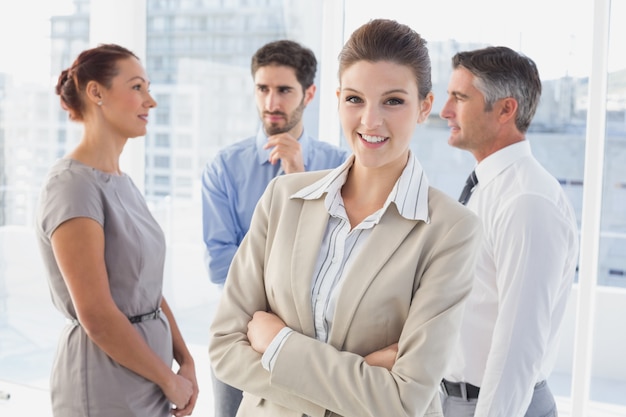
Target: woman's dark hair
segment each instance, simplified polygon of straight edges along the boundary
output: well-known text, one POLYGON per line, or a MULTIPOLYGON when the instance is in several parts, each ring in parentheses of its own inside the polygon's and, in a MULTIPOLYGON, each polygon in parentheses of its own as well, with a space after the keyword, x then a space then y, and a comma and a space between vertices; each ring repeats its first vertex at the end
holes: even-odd
POLYGON ((121 46, 114 44, 102 44, 96 47, 81 52, 70 67, 62 71, 58 79, 55 91, 60 97, 62 107, 68 111, 71 119, 77 121, 83 120, 85 107, 84 96, 86 86, 91 81, 95 81, 107 88, 111 86, 112 79, 118 74, 117 61, 133 57, 139 59, 133 52, 121 46))
POLYGON ((420 100, 425 99, 432 89, 431 72, 431 63, 425 39, 408 26, 393 20, 383 19, 374 19, 363 25, 352 33, 339 55, 339 78, 346 69, 355 63, 363 60, 371 62, 388 61, 411 68, 416 78, 420 100))

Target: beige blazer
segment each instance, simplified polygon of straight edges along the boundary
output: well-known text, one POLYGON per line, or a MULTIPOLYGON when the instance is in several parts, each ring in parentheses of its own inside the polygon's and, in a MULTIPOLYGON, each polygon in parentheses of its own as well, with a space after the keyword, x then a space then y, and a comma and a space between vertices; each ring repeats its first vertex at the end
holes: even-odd
POLYGON ((435 189, 429 189, 429 223, 404 219, 392 204, 372 232, 352 268, 344 278, 327 344, 316 340, 311 305, 311 279, 328 218, 323 197, 313 201, 289 198, 297 191, 321 178, 330 171, 318 171, 278 177, 271 182, 256 208, 250 229, 235 256, 212 324, 209 350, 211 363, 217 378, 245 392, 237 417, 299 417, 304 414, 314 417, 332 416, 361 417, 442 416, 438 388, 457 338, 464 302, 470 291, 473 266, 481 229, 479 219, 462 205, 435 189), (271 373, 262 368, 261 356, 250 347, 246 334, 251 315, 258 310, 275 312, 294 331, 282 346, 271 373), (363 356, 399 341, 398 358, 392 370, 366 365, 363 356))

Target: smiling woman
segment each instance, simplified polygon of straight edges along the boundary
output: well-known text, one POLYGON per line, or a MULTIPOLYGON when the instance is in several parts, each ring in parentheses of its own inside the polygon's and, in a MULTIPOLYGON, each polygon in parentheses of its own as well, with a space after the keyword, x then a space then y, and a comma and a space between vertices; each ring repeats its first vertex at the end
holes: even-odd
POLYGON ((276 177, 267 187, 255 210, 249 230, 233 259, 211 330, 209 351, 214 373, 221 380, 245 391, 237 416, 295 417, 304 415, 351 416, 442 416, 438 390, 461 321, 463 302, 471 287, 471 278, 464 272, 473 267, 481 227, 476 216, 456 201, 430 186, 419 162, 409 148, 414 129, 428 117, 432 103, 429 54, 423 38, 409 27, 391 20, 377 19, 364 24, 350 36, 339 56, 339 110, 342 127, 353 155, 338 168, 276 177))

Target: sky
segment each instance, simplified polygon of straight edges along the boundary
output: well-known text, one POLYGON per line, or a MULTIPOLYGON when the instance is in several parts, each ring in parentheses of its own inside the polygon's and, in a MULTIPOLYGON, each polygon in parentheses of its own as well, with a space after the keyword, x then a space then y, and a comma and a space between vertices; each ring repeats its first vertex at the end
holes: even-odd
MULTIPOLYGON (((419 32, 429 41, 444 41, 449 39, 505 45, 521 51, 537 62, 542 79, 558 78, 565 75, 584 76, 589 74, 591 63, 591 46, 592 42, 591 19, 593 15, 593 0, 526 0, 522 1, 500 0, 430 0, 421 2, 416 0, 345 0, 348 17, 346 30, 352 30, 373 17, 389 17, 409 25, 419 32)), ((0 72, 14 72, 18 79, 49 77, 49 16, 71 13, 73 9, 73 0, 23 0, 0 2, 0 72)), ((621 41, 623 46, 611 48, 610 70, 626 68, 626 54, 617 53, 626 49, 626 24, 614 24, 612 30, 614 34, 613 38, 621 41)), ((626 21, 626 0, 612 0, 613 14, 620 23, 626 21)))
POLYGON ((0 4, 0 72, 14 73, 17 80, 44 79, 49 76, 50 52, 50 27, 49 16, 73 12, 73 0, 29 0, 11 1, 3 0, 0 4))
MULTIPOLYGON (((418 32, 428 41, 443 41, 451 39, 507 46, 522 52, 535 61, 543 79, 559 78, 566 75, 579 76, 589 76, 591 64, 593 0, 526 0, 522 1, 500 0, 432 0, 428 1, 404 0, 346 0, 346 15, 351 17, 346 23, 346 30, 350 31, 372 18, 378 17, 391 18, 410 26, 418 32)), ((626 0, 612 0, 612 14, 620 24, 613 24, 612 31, 614 40, 621 42, 621 46, 610 48, 613 53, 609 62, 609 71, 626 68, 626 24, 626 0)))

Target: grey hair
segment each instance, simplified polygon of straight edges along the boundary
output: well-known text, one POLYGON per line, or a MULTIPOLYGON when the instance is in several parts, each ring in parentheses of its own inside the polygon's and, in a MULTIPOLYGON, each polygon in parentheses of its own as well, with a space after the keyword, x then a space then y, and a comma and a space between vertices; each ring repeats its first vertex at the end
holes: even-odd
POLYGON ((524 55, 506 47, 489 47, 481 49, 457 53, 452 59, 452 65, 454 69, 461 67, 465 68, 474 75, 474 86, 485 96, 485 111, 491 111, 496 101, 503 98, 512 97, 517 101, 518 109, 515 122, 519 131, 523 133, 527 131, 536 111, 540 99, 542 88, 540 77, 534 61, 524 55))

